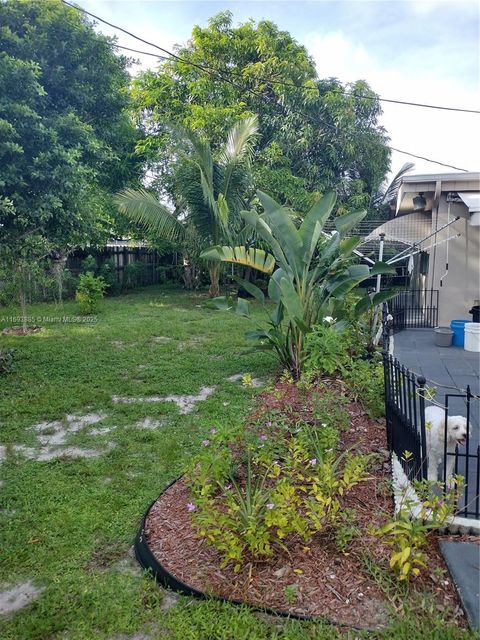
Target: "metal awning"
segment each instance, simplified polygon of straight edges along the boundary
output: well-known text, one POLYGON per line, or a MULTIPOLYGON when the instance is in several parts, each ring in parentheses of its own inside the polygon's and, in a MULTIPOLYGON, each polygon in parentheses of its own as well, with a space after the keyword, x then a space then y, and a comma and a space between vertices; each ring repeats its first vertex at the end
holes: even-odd
POLYGON ((372 232, 362 240, 362 245, 375 240, 378 242, 379 234, 384 233, 386 242, 400 243, 409 246, 413 246, 431 233, 432 224, 431 215, 421 212, 415 212, 388 221, 379 226, 372 232))
POLYGON ((480 193, 476 192, 459 192, 458 195, 463 201, 467 207, 470 213, 475 213, 480 212, 480 193))

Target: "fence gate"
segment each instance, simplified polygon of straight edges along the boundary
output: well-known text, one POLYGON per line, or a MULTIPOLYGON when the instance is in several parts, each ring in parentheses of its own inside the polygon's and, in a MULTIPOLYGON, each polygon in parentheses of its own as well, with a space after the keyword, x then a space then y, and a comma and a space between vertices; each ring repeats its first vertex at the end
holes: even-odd
MULTIPOLYGON (((430 427, 425 421, 425 406, 429 393, 426 379, 410 371, 384 350, 383 361, 384 365, 385 399, 387 434, 389 449, 395 453, 409 479, 414 480, 428 479, 428 464, 436 464, 437 460, 429 460, 427 442, 427 431, 430 427)), ((458 497, 457 516, 480 519, 480 447, 473 412, 478 406, 479 398, 472 395, 469 386, 465 392, 447 393, 443 398, 435 396, 435 403, 444 409, 445 416, 443 432, 444 456, 438 472, 438 480, 446 487, 448 480, 447 469, 451 460, 452 473, 464 477, 464 486, 462 494, 458 497), (449 417, 454 415, 465 416, 467 423, 467 437, 464 445, 455 447, 454 451, 448 451, 447 446, 448 435, 447 430, 449 417)))
POLYGON ((394 333, 406 328, 432 328, 438 325, 438 309, 439 291, 435 289, 415 289, 400 292, 392 299, 388 303, 390 313, 392 317, 392 328, 394 333))

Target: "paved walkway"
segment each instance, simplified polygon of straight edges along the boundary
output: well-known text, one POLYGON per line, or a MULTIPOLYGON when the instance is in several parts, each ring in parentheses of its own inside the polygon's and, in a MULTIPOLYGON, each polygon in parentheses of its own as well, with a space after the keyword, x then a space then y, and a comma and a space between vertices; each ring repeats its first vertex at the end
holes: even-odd
POLYGON ((480 613, 479 608, 480 586, 480 547, 474 543, 450 541, 440 541, 440 547, 459 594, 464 609, 471 625, 475 629, 480 629, 480 613))

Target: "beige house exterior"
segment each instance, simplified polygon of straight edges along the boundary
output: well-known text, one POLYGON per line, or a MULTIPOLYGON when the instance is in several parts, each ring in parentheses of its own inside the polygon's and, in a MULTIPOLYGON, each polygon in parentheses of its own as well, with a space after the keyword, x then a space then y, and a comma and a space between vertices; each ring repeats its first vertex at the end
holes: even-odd
POLYGON ((415 305, 428 307, 437 296, 429 291, 438 289, 438 325, 448 326, 453 319, 472 319, 469 311, 473 305, 479 304, 480 294, 480 173, 465 172, 466 173, 422 175, 406 175, 401 180, 394 209, 395 217, 379 226, 363 240, 368 246, 373 242, 378 246, 381 233, 394 256, 387 260, 391 265, 407 267, 410 274, 410 289, 415 291, 415 305), (428 295, 420 292, 428 290, 428 295))
POLYGON ((418 284, 421 288, 439 290, 439 324, 447 327, 452 319, 472 319, 468 312, 474 304, 479 304, 480 294, 480 173, 465 173, 404 176, 398 192, 395 219, 400 221, 402 217, 421 213, 425 216, 429 216, 431 236, 424 240, 425 235, 418 238, 419 245, 414 248, 428 255, 428 259, 424 260, 423 274, 417 274, 418 284), (426 204, 422 210, 421 196, 426 204))

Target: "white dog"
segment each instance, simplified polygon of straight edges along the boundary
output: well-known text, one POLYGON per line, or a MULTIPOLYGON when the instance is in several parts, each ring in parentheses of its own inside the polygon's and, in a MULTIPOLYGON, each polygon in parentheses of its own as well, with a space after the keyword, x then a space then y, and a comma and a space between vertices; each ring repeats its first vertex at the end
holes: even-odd
MULTIPOLYGON (((426 435, 428 463, 428 480, 433 481, 438 481, 438 467, 443 461, 445 453, 445 411, 439 407, 435 406, 429 406, 425 410, 426 435)), ((456 445, 464 445, 467 437, 467 421, 465 417, 461 416, 449 416, 447 430, 447 453, 454 454, 456 445)), ((446 475, 447 481, 451 478, 455 460, 455 455, 447 455, 446 466, 446 475)))

